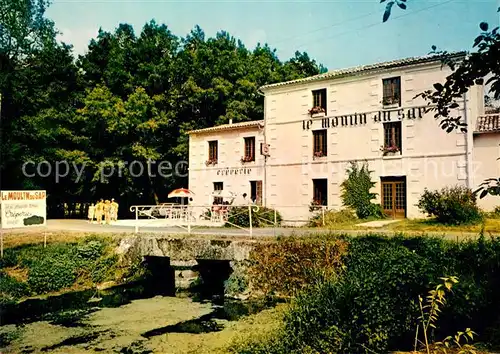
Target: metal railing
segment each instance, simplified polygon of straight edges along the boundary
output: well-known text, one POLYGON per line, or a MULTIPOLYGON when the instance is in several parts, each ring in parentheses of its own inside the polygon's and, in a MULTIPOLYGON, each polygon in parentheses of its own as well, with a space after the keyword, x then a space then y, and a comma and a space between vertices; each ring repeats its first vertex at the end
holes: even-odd
POLYGON ((246 231, 248 235, 253 236, 255 226, 273 228, 275 236, 277 227, 288 224, 295 226, 299 224, 306 224, 313 218, 321 220, 321 224, 325 227, 325 215, 328 210, 327 206, 316 206, 312 212, 309 206, 305 205, 299 206, 283 206, 271 205, 267 209, 255 204, 243 205, 193 205, 162 204, 158 205, 135 205, 130 207, 130 211, 135 214, 134 223, 135 233, 138 233, 140 228, 148 227, 171 228, 179 228, 190 234, 195 230, 201 228, 211 228, 227 226, 246 231), (262 209, 267 213, 258 213, 262 209))

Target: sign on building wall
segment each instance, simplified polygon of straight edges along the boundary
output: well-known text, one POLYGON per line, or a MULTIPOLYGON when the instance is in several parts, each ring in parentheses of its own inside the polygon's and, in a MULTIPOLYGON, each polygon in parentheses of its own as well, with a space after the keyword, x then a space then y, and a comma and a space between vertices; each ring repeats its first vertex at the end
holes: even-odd
MULTIPOLYGON (((334 128, 341 126, 361 126, 367 124, 367 117, 371 112, 366 113, 357 113, 339 116, 327 117, 313 119, 303 120, 302 123, 303 130, 308 130, 312 128, 314 121, 321 121, 321 129, 334 128)), ((422 118, 423 116, 430 107, 426 106, 424 107, 413 107, 404 109, 388 110, 376 111, 372 117, 373 122, 377 123, 382 122, 388 122, 406 119, 413 119, 422 118)))
POLYGON ((46 226, 46 191, 42 190, 31 190, 29 191, 0 191, 0 224, 1 228, 18 228, 34 226, 46 226))

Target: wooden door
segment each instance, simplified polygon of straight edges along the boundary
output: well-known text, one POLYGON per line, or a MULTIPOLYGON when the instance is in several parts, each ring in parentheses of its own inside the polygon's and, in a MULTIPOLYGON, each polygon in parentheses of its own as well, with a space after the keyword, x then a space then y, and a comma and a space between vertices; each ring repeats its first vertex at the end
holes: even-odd
POLYGON ((406 188, 404 180, 389 180, 387 181, 382 181, 382 207, 384 211, 389 217, 396 218, 406 218, 406 188))
POLYGON ((262 205, 262 181, 256 181, 256 204, 258 205, 262 205))

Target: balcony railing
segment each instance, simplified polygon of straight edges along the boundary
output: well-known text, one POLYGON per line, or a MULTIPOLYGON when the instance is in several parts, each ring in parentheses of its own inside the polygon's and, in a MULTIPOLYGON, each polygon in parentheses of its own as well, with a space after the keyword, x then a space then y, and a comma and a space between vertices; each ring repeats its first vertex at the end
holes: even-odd
POLYGON ((494 114, 489 114, 483 115, 478 117, 475 129, 475 133, 493 132, 500 131, 500 113, 496 113, 494 114))

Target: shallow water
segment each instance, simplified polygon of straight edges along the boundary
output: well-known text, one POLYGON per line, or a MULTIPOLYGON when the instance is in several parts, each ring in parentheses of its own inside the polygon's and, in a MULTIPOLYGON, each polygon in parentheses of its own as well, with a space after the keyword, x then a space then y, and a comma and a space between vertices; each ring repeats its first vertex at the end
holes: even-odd
POLYGON ((275 304, 268 302, 246 302, 224 299, 219 296, 208 296, 201 294, 181 294, 177 296, 165 296, 149 288, 146 283, 136 283, 101 291, 83 291, 40 299, 32 299, 17 305, 6 306, 1 309, 0 346, 0 353, 39 353, 43 352, 60 353, 110 352, 123 353, 153 353, 155 349, 151 339, 161 336, 177 333, 186 333, 197 335, 221 331, 229 321, 237 321, 244 316, 258 312, 275 304))

